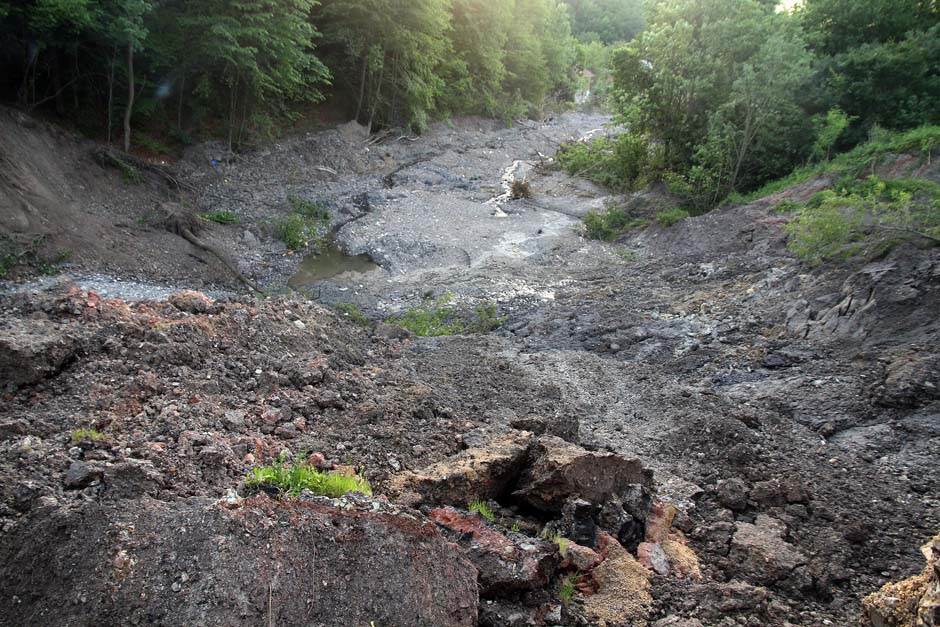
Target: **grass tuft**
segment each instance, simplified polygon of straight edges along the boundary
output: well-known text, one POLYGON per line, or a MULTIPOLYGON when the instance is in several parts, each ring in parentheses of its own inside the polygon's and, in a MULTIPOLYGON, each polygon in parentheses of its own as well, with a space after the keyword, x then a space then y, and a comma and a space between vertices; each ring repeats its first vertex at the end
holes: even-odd
POLYGON ((107 435, 93 428, 80 428, 73 431, 71 435, 71 440, 73 444, 76 444, 83 441, 99 442, 107 439, 107 435))
POLYGON ((645 227, 648 223, 646 219, 632 217, 621 207, 612 206, 601 212, 590 210, 583 219, 584 233, 587 238, 595 240, 612 241, 628 230, 645 227))
POLYGON ((573 599, 576 591, 576 575, 569 575, 562 579, 559 590, 559 598, 565 606, 569 605, 573 599))
POLYGON ((292 464, 280 463, 266 466, 255 467, 248 474, 245 481, 248 487, 276 489, 280 494, 292 497, 298 496, 302 491, 307 490, 317 495, 335 498, 354 492, 372 496, 372 488, 368 481, 357 475, 352 476, 329 472, 323 472, 304 463, 292 464))
POLYGON ((356 304, 352 303, 336 303, 333 308, 358 326, 366 327, 370 326, 370 321, 356 304))
POLYGON ((475 501, 470 503, 468 508, 470 512, 477 514, 489 522, 495 522, 496 517, 495 514, 489 506, 483 501, 475 501))
POLYGON ((231 211, 225 210, 219 210, 217 211, 209 212, 200 214, 200 217, 208 221, 223 225, 236 224, 240 222, 238 215, 231 211))

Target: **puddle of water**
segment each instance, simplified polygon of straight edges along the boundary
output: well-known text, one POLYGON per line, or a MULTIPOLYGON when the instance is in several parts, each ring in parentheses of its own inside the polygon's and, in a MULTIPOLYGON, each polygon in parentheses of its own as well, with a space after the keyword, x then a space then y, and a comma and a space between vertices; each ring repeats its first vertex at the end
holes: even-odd
POLYGON ((346 272, 361 273, 367 272, 380 267, 367 255, 348 255, 331 239, 324 247, 320 254, 307 257, 302 263, 297 271, 287 283, 292 287, 297 288, 337 276, 346 272))

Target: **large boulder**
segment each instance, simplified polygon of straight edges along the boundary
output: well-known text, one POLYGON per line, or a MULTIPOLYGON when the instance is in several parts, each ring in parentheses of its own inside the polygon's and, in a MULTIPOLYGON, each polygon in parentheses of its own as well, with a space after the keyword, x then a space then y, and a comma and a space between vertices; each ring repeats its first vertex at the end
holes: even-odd
POLYGON ((433 523, 374 503, 337 507, 324 502, 276 501, 261 496, 225 504, 197 497, 170 503, 148 499, 115 503, 90 503, 74 509, 38 510, 33 519, 20 525, 0 541, 0 614, 6 624, 45 624, 66 625, 111 624, 222 625, 245 624, 371 625, 475 625, 477 620, 477 571, 458 548, 446 541, 433 523))
POLYGON ((649 489, 653 483, 652 471, 645 469, 639 459, 624 457, 615 453, 590 451, 554 436, 542 436, 532 446, 531 461, 520 478, 513 495, 539 510, 552 513, 561 512, 568 497, 578 497, 592 503, 603 504, 611 498, 620 496, 633 484, 649 489))
POLYGON ((426 501, 435 504, 466 505, 474 501, 494 499, 502 496, 519 473, 526 459, 533 437, 531 433, 522 431, 513 431, 489 441, 485 446, 470 448, 451 458, 432 465, 420 472, 407 471, 390 478, 388 491, 398 496, 401 500, 415 504, 426 501))
POLYGON ((805 564, 809 561, 796 547, 785 540, 786 526, 778 520, 764 514, 759 514, 754 523, 739 522, 735 523, 735 531, 731 542, 730 559, 739 573, 758 583, 769 584, 786 578, 798 567, 805 564))
POLYGON ((55 375, 74 358, 79 348, 76 338, 63 331, 58 325, 43 320, 18 320, 5 327, 0 327, 0 381, 8 382, 14 385, 27 385, 55 375))

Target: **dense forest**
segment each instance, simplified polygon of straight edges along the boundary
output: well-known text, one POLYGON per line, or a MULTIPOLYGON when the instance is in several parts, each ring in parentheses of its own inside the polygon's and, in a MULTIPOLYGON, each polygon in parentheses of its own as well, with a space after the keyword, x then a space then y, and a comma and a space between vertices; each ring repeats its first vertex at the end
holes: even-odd
POLYGON ((460 114, 480 114, 509 120, 565 107, 576 100, 609 106, 629 133, 571 150, 562 159, 568 167, 624 191, 660 179, 693 210, 711 207, 730 193, 751 190, 799 165, 861 142, 875 129, 906 129, 938 121, 940 111, 940 9, 934 0, 808 0, 787 10, 767 0, 251 0, 10 0, 0 1, 0 95, 24 109, 56 113, 91 135, 131 147, 135 127, 148 129, 137 143, 170 136, 184 143, 205 136, 226 137, 234 147, 271 137, 323 101, 372 129, 402 125, 420 132, 430 120, 460 114))
POLYGON ((420 131, 431 117, 471 113, 507 118, 536 114, 555 103, 572 101, 582 68, 598 76, 606 71, 606 46, 633 37, 643 24, 640 0, 571 0, 571 6, 554 0, 238 0, 28 0, 24 2, 0 1, 0 94, 29 111, 41 109, 69 118, 89 133, 130 143, 132 127, 140 123, 161 133, 174 132, 184 139, 195 131, 226 135, 234 145, 273 135, 281 127, 326 98, 369 127, 404 125, 420 131))

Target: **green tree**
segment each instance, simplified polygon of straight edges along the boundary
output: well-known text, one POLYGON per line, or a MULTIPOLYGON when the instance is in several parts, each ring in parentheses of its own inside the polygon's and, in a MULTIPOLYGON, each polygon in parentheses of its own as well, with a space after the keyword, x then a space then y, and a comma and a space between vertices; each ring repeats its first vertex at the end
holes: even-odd
POLYGON ((643 0, 565 0, 571 11, 573 33, 582 41, 598 40, 606 44, 630 41, 643 30, 644 23, 643 0))

